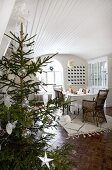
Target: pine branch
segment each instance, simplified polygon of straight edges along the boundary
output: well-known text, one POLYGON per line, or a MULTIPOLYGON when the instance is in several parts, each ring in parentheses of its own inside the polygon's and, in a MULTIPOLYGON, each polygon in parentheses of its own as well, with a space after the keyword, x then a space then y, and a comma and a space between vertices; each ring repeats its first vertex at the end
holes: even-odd
POLYGON ((32 45, 34 45, 35 41, 32 41, 32 42, 25 45, 28 47, 32 45))
POLYGON ((29 38, 30 39, 25 40, 25 42, 29 41, 35 37, 37 36, 35 35, 29 38))
POLYGON ((20 38, 18 37, 10 31, 10 33, 18 42, 19 44, 20 42, 20 38))
POLYGON ((22 42, 24 42, 26 39, 28 35, 27 33, 23 38, 22 42))
POLYGON ((6 34, 3 35, 5 35, 11 39, 12 40, 13 40, 18 43, 19 42, 12 37, 6 34))

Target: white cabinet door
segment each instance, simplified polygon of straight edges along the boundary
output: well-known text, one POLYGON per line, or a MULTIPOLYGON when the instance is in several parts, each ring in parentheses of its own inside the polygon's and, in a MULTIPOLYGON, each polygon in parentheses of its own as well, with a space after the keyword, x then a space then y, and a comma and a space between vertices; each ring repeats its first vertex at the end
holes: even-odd
POLYGON ((92 87, 98 87, 103 88, 107 87, 107 71, 108 73, 107 65, 107 61, 99 61, 95 60, 97 61, 93 63, 89 63, 88 68, 88 78, 89 86, 92 87))
POLYGON ((92 93, 96 93, 100 90, 98 89, 109 89, 109 91, 106 102, 106 107, 111 107, 112 105, 112 99, 111 101, 112 97, 112 57, 106 56, 105 57, 101 57, 90 61, 88 63, 88 87, 92 93))

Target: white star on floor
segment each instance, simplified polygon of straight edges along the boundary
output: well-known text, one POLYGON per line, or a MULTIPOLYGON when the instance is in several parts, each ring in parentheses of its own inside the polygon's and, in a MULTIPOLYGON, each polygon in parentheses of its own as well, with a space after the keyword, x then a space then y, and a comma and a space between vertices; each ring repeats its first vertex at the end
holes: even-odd
POLYGON ((45 151, 45 156, 43 157, 39 157, 39 158, 42 162, 42 166, 45 165, 50 169, 49 162, 53 160, 54 159, 47 158, 47 155, 45 151))

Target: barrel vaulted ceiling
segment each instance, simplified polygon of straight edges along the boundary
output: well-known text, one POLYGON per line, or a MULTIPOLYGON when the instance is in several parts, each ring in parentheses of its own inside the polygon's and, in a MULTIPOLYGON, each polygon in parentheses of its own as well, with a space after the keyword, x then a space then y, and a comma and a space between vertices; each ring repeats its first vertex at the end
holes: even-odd
POLYGON ((11 23, 11 26, 16 28, 22 18, 24 25, 24 30, 28 32, 29 36, 37 34, 35 38, 35 43, 34 48, 35 56, 39 56, 41 55, 54 53, 58 52, 60 54, 65 54, 70 55, 70 54, 81 57, 85 59, 88 59, 101 56, 108 55, 112 55, 112 0, 16 0, 8 23, 7 28, 11 23))

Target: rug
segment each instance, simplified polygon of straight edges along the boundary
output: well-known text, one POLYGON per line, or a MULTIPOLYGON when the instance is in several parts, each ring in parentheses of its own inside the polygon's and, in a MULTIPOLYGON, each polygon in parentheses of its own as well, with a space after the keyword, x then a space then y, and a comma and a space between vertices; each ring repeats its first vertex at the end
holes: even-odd
POLYGON ((79 135, 83 135, 83 137, 85 137, 95 135, 97 134, 98 135, 106 131, 108 131, 112 130, 112 117, 107 115, 106 114, 107 124, 106 122, 102 123, 99 127, 95 125, 90 122, 82 122, 82 120, 80 116, 79 115, 75 116, 72 116, 66 115, 61 117, 60 118, 59 123, 67 132, 69 137, 70 136, 75 137, 79 137, 79 135))

